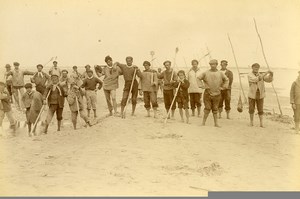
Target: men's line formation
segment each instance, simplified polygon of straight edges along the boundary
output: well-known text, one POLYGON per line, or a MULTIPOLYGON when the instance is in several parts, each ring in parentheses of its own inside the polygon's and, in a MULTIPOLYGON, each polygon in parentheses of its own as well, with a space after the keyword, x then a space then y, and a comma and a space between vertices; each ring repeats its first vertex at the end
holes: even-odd
MULTIPOLYGON (((70 75, 67 70, 61 70, 58 66, 57 61, 53 61, 53 65, 47 74, 43 69, 43 65, 38 64, 36 73, 25 70, 19 69, 20 63, 14 62, 14 70, 8 63, 6 66, 5 79, 0 81, 0 125, 2 128, 2 122, 5 114, 10 122, 10 127, 15 132, 18 123, 14 118, 11 107, 13 100, 19 110, 25 110, 28 127, 29 136, 35 135, 36 125, 40 118, 45 106, 48 105, 47 114, 43 131, 46 134, 54 114, 56 114, 57 124, 57 131, 61 130, 61 124, 65 101, 67 99, 71 112, 71 118, 74 129, 77 129, 77 122, 78 114, 84 120, 87 126, 92 126, 91 119, 91 113, 93 113, 93 117, 97 119, 97 90, 103 89, 110 116, 114 115, 123 117, 124 119, 130 96, 131 100, 131 115, 135 114, 138 94, 143 95, 144 105, 147 112, 147 116, 150 117, 150 109, 153 108, 154 118, 157 118, 157 94, 160 89, 163 93, 165 109, 168 114, 166 120, 174 117, 176 106, 178 107, 182 122, 190 123, 189 106, 192 111, 192 116, 201 116, 202 97, 204 104, 204 112, 202 125, 206 125, 205 124, 210 112, 212 112, 214 121, 214 126, 219 127, 218 120, 221 116, 224 105, 227 119, 230 119, 231 88, 233 80, 233 73, 227 67, 228 62, 222 59, 220 71, 217 69, 218 61, 214 59, 209 61, 210 69, 205 71, 200 71, 198 60, 191 60, 192 67, 186 72, 183 70, 175 71, 172 67, 171 61, 162 62, 166 70, 162 71, 159 67, 158 71, 151 69, 151 64, 148 60, 143 62, 144 70, 142 71, 134 64, 132 56, 126 57, 126 64, 114 62, 110 56, 106 56, 104 60, 107 65, 96 65, 93 72, 90 65, 86 65, 84 73, 80 74, 75 65, 70 75), (123 76, 125 84, 124 85, 121 103, 121 113, 118 112, 117 107, 116 91, 119 87, 119 76, 123 76), (31 83, 25 83, 24 76, 29 74, 31 83), (84 96, 86 99, 86 106, 84 104, 84 96), (83 108, 87 106, 87 111, 83 108)), ((257 107, 261 127, 263 127, 263 105, 265 94, 264 82, 273 82, 273 72, 269 71, 264 73, 259 72, 260 65, 256 63, 252 65, 252 71, 248 74, 249 88, 248 98, 249 102, 250 126, 253 126, 253 121, 255 106, 257 107)))

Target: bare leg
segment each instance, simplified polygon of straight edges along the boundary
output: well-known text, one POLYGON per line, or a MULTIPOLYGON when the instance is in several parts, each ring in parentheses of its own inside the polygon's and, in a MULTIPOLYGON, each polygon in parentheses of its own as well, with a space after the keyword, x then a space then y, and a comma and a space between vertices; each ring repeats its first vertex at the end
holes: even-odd
POLYGON ((189 123, 189 119, 190 115, 189 114, 189 110, 187 109, 185 109, 186 121, 186 123, 189 123))
POLYGON ((183 112, 182 108, 179 108, 179 112, 181 117, 181 122, 184 122, 183 113, 183 112))

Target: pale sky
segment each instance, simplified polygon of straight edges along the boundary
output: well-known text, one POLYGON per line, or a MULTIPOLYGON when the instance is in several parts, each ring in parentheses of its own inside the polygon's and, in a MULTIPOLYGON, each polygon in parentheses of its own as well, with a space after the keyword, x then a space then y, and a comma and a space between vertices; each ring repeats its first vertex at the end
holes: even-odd
MULTIPOLYGON (((184 57, 189 67, 191 59, 198 58, 207 52, 206 45, 209 49, 213 58, 229 60, 230 68, 235 66, 227 35, 229 33, 235 49, 238 64, 245 67, 255 62, 265 65, 254 26, 253 19, 255 16, 263 42, 267 58, 271 67, 300 68, 300 0, 246 0, 242 1, 234 0, 175 0, 171 1, 147 0, 88 0, 84 1, 72 0, 0 0, 0 20, 1 24, 0 41, 0 59, 1 69, 7 63, 18 61, 23 66, 35 66, 40 63, 44 64, 52 57, 58 56, 59 65, 63 66, 104 64, 104 57, 108 55, 112 56, 114 61, 125 62, 125 57, 129 55, 133 56, 136 65, 141 66, 144 60, 150 60, 150 51, 155 51, 155 65, 162 64, 167 58, 173 61, 176 47, 180 48, 176 60, 177 66, 185 66, 184 57)), ((204 59, 201 65, 205 65, 204 59)))

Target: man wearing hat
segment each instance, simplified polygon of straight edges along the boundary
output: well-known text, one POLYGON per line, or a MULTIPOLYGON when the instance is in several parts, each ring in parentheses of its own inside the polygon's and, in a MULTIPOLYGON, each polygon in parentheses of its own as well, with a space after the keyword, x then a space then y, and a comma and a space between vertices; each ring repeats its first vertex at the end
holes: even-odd
POLYGON ((13 62, 14 68, 15 69, 10 72, 6 74, 11 75, 12 75, 12 92, 14 96, 14 98, 16 102, 19 109, 21 108, 21 106, 23 107, 19 100, 21 97, 19 99, 19 93, 20 91, 20 96, 24 96, 23 95, 25 91, 24 88, 25 83, 24 80, 24 76, 27 75, 34 75, 34 73, 29 71, 25 70, 24 71, 19 69, 19 65, 21 65, 17 62, 13 62))
POLYGON ((136 76, 134 76, 135 70, 138 77, 141 77, 141 72, 138 68, 137 66, 133 65, 133 57, 129 56, 127 57, 126 58, 126 64, 123 64, 116 62, 116 65, 120 67, 121 71, 122 76, 123 75, 125 83, 123 91, 123 94, 121 104, 121 117, 124 118, 125 118, 124 111, 128 98, 130 94, 130 88, 133 81, 133 83, 131 93, 132 112, 131 115, 134 116, 136 106, 137 102, 138 90, 138 83, 136 79, 136 76))
POLYGON ((81 81, 82 76, 78 71, 77 66, 73 66, 73 70, 70 76, 70 81, 76 85, 80 87, 82 84, 82 79, 81 81))
POLYGON ((51 84, 47 86, 43 96, 44 102, 44 104, 46 104, 46 100, 48 101, 48 105, 49 107, 46 120, 46 125, 43 133, 47 133, 48 127, 55 113, 56 113, 57 123, 58 126, 57 131, 60 131, 62 116, 64 105, 64 101, 67 96, 63 88, 59 83, 59 76, 56 74, 52 74, 51 77, 51 84))
POLYGON ((147 112, 147 117, 150 117, 150 110, 151 106, 152 104, 152 106, 154 113, 154 118, 158 117, 157 116, 157 106, 158 108, 157 99, 157 95, 156 95, 158 83, 157 73, 153 70, 149 69, 151 65, 149 61, 144 61, 143 65, 145 68, 145 70, 141 73, 140 82, 139 87, 140 85, 140 94, 142 94, 144 98, 144 107, 146 108, 147 112))
POLYGON ((220 98, 221 98, 221 89, 225 89, 228 87, 229 81, 225 74, 217 70, 218 61, 216 59, 212 59, 209 63, 211 68, 203 73, 201 73, 198 77, 199 80, 203 80, 205 89, 204 92, 204 99, 203 97, 205 109, 204 110, 204 115, 202 125, 204 126, 205 124, 210 111, 212 111, 214 120, 214 123, 215 127, 220 127, 218 124, 218 118, 217 116, 220 98))
POLYGON ((61 70, 59 69, 57 64, 59 63, 57 61, 53 61, 53 65, 49 71, 49 74, 50 76, 54 74, 58 75, 60 78, 61 74, 61 70))
POLYGON ((7 74, 11 72, 11 66, 10 64, 6 64, 5 66, 6 70, 4 76, 4 77, 6 81, 6 86, 10 96, 10 101, 12 104, 12 94, 13 96, 12 91, 12 75, 9 75, 7 74))
POLYGON ((43 69, 43 65, 39 64, 35 67, 37 67, 37 71, 33 76, 31 79, 31 82, 35 84, 36 91, 37 91, 43 95, 46 88, 46 84, 49 83, 50 83, 50 76, 46 73, 42 71, 43 69))
MULTIPOLYGON (((36 120, 43 105, 43 97, 41 93, 37 91, 32 90, 32 84, 30 83, 26 83, 25 86, 26 91, 23 95, 22 97, 22 101, 26 109, 26 116, 28 128, 28 135, 31 136, 31 125, 34 124, 36 120)), ((36 135, 35 133, 35 129, 33 129, 33 134, 36 135)))
POLYGON ((98 117, 97 116, 96 110, 97 98, 96 89, 100 90, 102 87, 102 81, 98 78, 93 75, 93 71, 92 70, 88 70, 87 73, 88 77, 87 78, 83 80, 82 88, 85 88, 85 94, 87 101, 87 105, 88 117, 90 117, 90 110, 93 109, 94 114, 94 118, 98 117), (98 84, 98 89, 97 87, 98 84))
POLYGON ((62 74, 60 78, 60 84, 63 88, 65 92, 65 94, 69 94, 68 93, 71 83, 71 81, 69 77, 68 76, 68 71, 64 69, 61 74, 62 74))
POLYGON ((91 69, 91 66, 90 65, 86 65, 85 68, 85 70, 82 75, 82 80, 86 79, 87 77, 88 79, 88 73, 87 75, 88 71, 92 70, 91 69))
POLYGON ((113 115, 113 111, 114 109, 114 114, 117 115, 117 108, 116 93, 116 89, 118 89, 119 85, 119 75, 121 75, 121 71, 119 67, 114 64, 112 58, 109 56, 105 56, 105 61, 107 65, 101 66, 95 66, 95 70, 98 77, 104 76, 103 83, 103 89, 105 96, 110 115, 113 115))
POLYGON ((163 87, 163 95, 166 112, 167 110, 167 113, 171 107, 171 115, 172 119, 174 119, 174 115, 176 107, 176 103, 174 103, 172 107, 171 106, 172 101, 174 97, 174 88, 172 84, 178 79, 177 74, 171 67, 171 61, 166 60, 163 64, 165 66, 166 70, 165 70, 160 74, 158 76, 159 79, 163 79, 164 84, 163 87))
POLYGON ((74 130, 78 129, 77 128, 77 119, 79 113, 80 115, 80 116, 85 122, 88 126, 91 126, 91 124, 89 119, 86 114, 84 110, 83 97, 80 91, 78 86, 75 84, 73 82, 69 93, 67 98, 71 112, 71 118, 73 125, 74 130))
POLYGON ((294 112, 294 117, 295 127, 296 133, 299 133, 300 115, 300 71, 298 72, 298 76, 297 78, 293 83, 291 87, 290 94, 290 102, 292 106, 292 108, 294 112))
POLYGON ((222 60, 221 63, 221 69, 220 71, 224 73, 227 77, 229 80, 229 84, 228 88, 221 90, 221 97, 219 105, 219 118, 221 118, 221 114, 223 110, 223 105, 225 102, 225 110, 227 115, 227 119, 231 119, 230 118, 229 114, 231 109, 230 105, 231 97, 231 88, 233 80, 233 73, 231 71, 227 69, 228 62, 226 60, 222 60))
POLYGON ((0 81, 0 128, 2 128, 2 125, 5 114, 7 118, 10 123, 10 128, 14 130, 14 132, 17 126, 17 122, 14 118, 12 112, 10 101, 10 96, 7 90, 6 89, 5 83, 2 81, 0 81))
POLYGON ((250 126, 253 126, 253 122, 254 116, 255 106, 257 107, 260 123, 260 127, 264 127, 263 122, 263 117, 264 111, 263 113, 263 108, 265 93, 265 86, 264 82, 268 82, 269 83, 273 81, 273 72, 269 71, 265 73, 259 73, 259 70, 260 66, 257 62, 252 65, 252 71, 248 75, 249 89, 248 96, 249 106, 250 122, 250 126))

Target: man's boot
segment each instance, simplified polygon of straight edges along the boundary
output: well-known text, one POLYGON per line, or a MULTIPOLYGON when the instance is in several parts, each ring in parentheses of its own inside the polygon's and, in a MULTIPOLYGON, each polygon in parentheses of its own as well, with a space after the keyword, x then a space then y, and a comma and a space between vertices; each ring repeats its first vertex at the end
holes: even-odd
POLYGON ((198 108, 197 106, 197 112, 199 118, 201 115, 201 106, 199 106, 198 108))
POLYGON ((93 109, 94 114, 94 118, 98 118, 97 117, 96 109, 93 109))
POLYGON ((132 114, 130 115, 134 116, 135 111, 136 107, 136 104, 132 104, 132 114))
POLYGON ((91 121, 87 121, 86 124, 90 127, 93 125, 89 122, 91 121))
POLYGON ((175 110, 172 109, 171 112, 171 119, 174 119, 175 110))
POLYGON ((61 125, 61 120, 60 120, 58 121, 57 122, 57 128, 58 126, 57 131, 60 131, 61 125))
POLYGON ((219 119, 223 118, 222 117, 221 112, 222 114, 222 109, 219 109, 219 119))
POLYGON ((192 109, 192 116, 195 116, 195 109, 192 109))
POLYGON ((45 124, 45 127, 43 133, 46 134, 47 134, 47 132, 49 125, 47 124, 45 124))
POLYGON ((264 128, 263 121, 263 115, 259 115, 260 123, 260 127, 264 128))
POLYGON ((254 114, 250 114, 250 126, 254 126, 253 125, 254 114))
POLYGON ((299 122, 295 122, 295 129, 296 133, 299 133, 299 122))
POLYGON ((125 118, 124 112, 124 108, 126 107, 121 106, 121 118, 125 118))
POLYGON ((209 112, 204 112, 203 121, 202 122, 202 126, 205 126, 206 121, 209 114, 209 112))
POLYGON ((147 109, 147 117, 150 117, 150 109, 147 109))
POLYGON ((154 118, 157 118, 157 108, 153 108, 154 116, 154 118))
POLYGON ((218 117, 217 113, 215 113, 213 114, 214 122, 214 126, 216 127, 220 127, 218 124, 218 117))
POLYGON ((226 111, 227 117, 227 119, 230 119, 230 111, 228 111, 230 110, 226 111))
POLYGON ((90 109, 87 109, 87 116, 90 117, 90 109))
POLYGON ((31 123, 26 124, 28 125, 28 135, 30 138, 31 134, 31 123))

